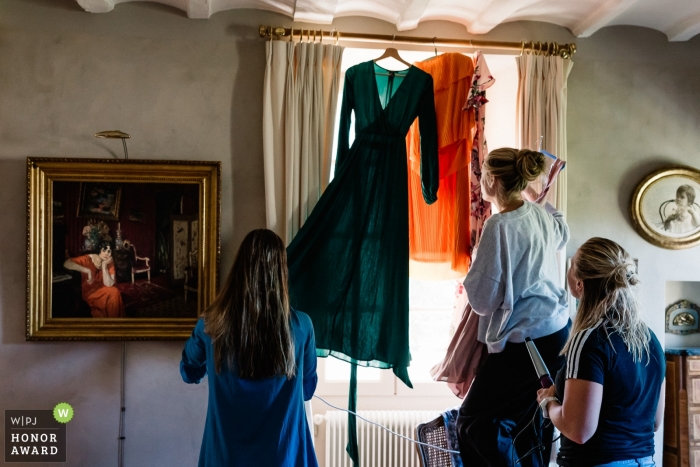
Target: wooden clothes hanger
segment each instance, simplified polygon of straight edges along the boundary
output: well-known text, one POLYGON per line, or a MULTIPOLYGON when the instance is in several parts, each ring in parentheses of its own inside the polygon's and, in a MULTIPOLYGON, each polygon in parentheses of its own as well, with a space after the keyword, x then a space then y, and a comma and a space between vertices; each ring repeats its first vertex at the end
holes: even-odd
POLYGON ((375 63, 386 58, 393 58, 410 68, 412 65, 408 62, 403 59, 399 54, 397 49, 392 47, 388 47, 381 56, 373 60, 375 63))

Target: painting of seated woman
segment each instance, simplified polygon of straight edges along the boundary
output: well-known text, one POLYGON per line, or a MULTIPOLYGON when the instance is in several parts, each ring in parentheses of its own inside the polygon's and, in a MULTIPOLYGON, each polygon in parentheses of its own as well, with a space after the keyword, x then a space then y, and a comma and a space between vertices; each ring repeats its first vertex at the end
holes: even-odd
POLYGON ((198 311, 196 272, 196 257, 199 241, 199 192, 196 184, 142 183, 115 183, 58 181, 53 184, 53 205, 52 318, 196 318, 198 311))
POLYGON ((104 241, 98 245, 99 253, 92 253, 73 258, 67 259, 63 265, 67 269, 81 273, 81 284, 82 300, 86 302, 90 308, 92 317, 111 317, 116 318, 125 316, 124 304, 120 292, 115 286, 116 276, 111 246, 109 242, 104 241))

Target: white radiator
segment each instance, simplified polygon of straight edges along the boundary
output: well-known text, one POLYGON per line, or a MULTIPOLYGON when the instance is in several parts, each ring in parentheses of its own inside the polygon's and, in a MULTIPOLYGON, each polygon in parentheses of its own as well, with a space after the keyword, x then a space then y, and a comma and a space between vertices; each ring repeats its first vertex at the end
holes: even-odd
MULTIPOLYGON (((358 441, 361 467, 420 467, 420 462, 415 444, 392 434, 377 426, 366 422, 358 418, 357 425, 358 441)), ((347 438, 347 423, 348 413, 340 411, 329 411, 323 416, 317 415, 315 419, 316 424, 326 422, 326 434, 325 467, 352 467, 352 463, 346 452, 347 438)), ((415 429, 418 425, 435 419, 441 413, 436 411, 358 411, 360 416, 385 426, 393 431, 411 439, 415 439, 415 429)))

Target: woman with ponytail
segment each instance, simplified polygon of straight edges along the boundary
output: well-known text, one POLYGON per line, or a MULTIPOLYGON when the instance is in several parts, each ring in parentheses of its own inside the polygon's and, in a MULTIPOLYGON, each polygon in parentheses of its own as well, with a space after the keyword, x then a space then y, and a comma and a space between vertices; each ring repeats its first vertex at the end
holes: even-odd
POLYGON ((654 434, 663 419, 665 391, 665 358, 659 340, 640 318, 640 308, 633 288, 638 282, 635 263, 619 244, 603 238, 592 238, 582 245, 574 256, 567 278, 572 295, 580 300, 571 335, 562 352, 566 359, 566 366, 557 374, 555 387, 539 390, 537 399, 543 412, 562 433, 562 441, 557 463, 565 467, 591 466, 604 467, 624 466, 653 467, 654 434))
POLYGON ((481 184, 484 199, 492 203, 498 211, 487 220, 472 266, 464 282, 469 302, 479 318, 478 339, 487 345, 488 354, 478 371, 460 410, 457 422, 460 450, 465 466, 509 466, 522 456, 521 465, 547 465, 553 433, 551 426, 543 431, 543 449, 532 451, 541 443, 528 429, 514 441, 517 435, 529 422, 537 407, 535 400, 539 384, 524 342, 527 337, 532 338, 549 368, 554 372, 563 365, 563 358, 559 355, 568 337, 570 324, 565 292, 560 283, 556 251, 564 247, 569 238, 569 230, 561 214, 548 204, 546 208, 523 199, 521 192, 545 170, 545 155, 536 151, 502 148, 490 152, 483 163, 481 184))
POLYGON ((209 401, 199 461, 199 467, 246 467, 250 466, 279 467, 317 467, 317 462, 304 409, 304 401, 311 400, 317 384, 315 342, 312 324, 308 315, 289 308, 287 252, 282 241, 273 231, 261 229, 250 232, 242 242, 229 275, 214 303, 205 311, 185 345, 180 366, 182 378, 187 383, 198 383, 208 373, 209 401))

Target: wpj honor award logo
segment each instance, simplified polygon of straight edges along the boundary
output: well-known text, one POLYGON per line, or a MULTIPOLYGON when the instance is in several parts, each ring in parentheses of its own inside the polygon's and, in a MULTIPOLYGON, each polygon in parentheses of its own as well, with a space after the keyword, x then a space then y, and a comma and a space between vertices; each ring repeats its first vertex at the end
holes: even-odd
POLYGON ((60 403, 52 410, 5 410, 5 463, 18 462, 66 462, 66 423, 73 418, 73 409, 68 403, 60 403))

